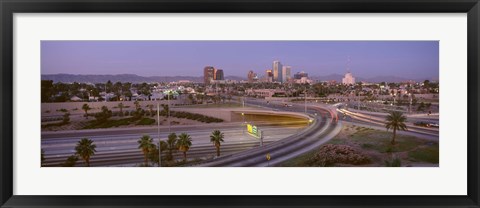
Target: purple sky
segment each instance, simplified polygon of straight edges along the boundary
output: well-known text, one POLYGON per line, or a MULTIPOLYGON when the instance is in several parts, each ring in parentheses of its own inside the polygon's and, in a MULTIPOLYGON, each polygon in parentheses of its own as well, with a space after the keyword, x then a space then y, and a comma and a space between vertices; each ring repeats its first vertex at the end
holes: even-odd
POLYGON ((302 70, 307 72, 311 75, 319 75, 342 74, 346 72, 347 61, 350 56, 350 71, 356 76, 367 78, 378 76, 394 76, 408 78, 438 78, 439 72, 439 41, 41 41, 41 74, 50 74, 64 73, 71 74, 136 74, 142 76, 202 76, 204 66, 210 65, 224 70, 225 76, 233 75, 244 77, 250 69, 262 75, 266 69, 270 69, 274 60, 279 60, 284 65, 292 65, 292 74, 302 70))

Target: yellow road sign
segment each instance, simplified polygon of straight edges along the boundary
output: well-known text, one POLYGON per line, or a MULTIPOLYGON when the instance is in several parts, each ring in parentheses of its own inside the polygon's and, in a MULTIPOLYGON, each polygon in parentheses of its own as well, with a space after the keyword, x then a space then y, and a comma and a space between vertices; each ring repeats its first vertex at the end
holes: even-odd
POLYGON ((271 158, 270 154, 268 152, 266 155, 266 159, 269 161, 271 158))

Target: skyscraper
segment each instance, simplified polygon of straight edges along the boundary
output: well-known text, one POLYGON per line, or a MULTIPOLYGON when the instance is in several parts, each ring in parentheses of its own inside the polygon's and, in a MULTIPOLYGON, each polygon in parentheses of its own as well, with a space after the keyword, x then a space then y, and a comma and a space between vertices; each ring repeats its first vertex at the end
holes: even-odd
POLYGON ((279 62, 281 61, 273 61, 273 67, 272 65, 273 75, 273 81, 280 82, 284 81, 283 80, 282 75, 282 69, 283 67, 281 63, 279 62))
POLYGON ((215 68, 212 66, 206 66, 204 69, 204 84, 212 84, 210 83, 214 80, 215 74, 215 68))
POLYGON ((282 81, 280 82, 284 83, 290 80, 291 78, 291 66, 283 66, 282 69, 282 81))
POLYGON ((247 75, 248 81, 248 82, 252 83, 253 82, 257 79, 257 74, 255 73, 251 70, 250 70, 247 75))
POLYGON ((222 69, 218 69, 216 70, 215 71, 215 75, 214 80, 224 80, 224 74, 222 69))
POLYGON ((301 79, 303 77, 307 77, 308 79, 308 73, 307 73, 303 71, 299 72, 298 71, 295 75, 294 73, 294 79, 301 79))
POLYGON ((265 77, 265 82, 273 82, 273 73, 271 69, 268 69, 264 72, 266 72, 265 77))

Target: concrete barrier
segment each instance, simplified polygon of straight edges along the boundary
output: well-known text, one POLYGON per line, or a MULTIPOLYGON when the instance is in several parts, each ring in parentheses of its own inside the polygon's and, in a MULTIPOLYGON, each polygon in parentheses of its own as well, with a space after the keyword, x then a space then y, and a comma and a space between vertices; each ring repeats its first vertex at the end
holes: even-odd
POLYGON ((260 110, 249 108, 216 108, 175 108, 171 110, 177 111, 181 111, 200 114, 213 117, 222 119, 228 122, 238 122, 243 121, 242 112, 246 116, 246 120, 259 120, 252 116, 266 116, 283 117, 293 119, 302 119, 306 120, 311 119, 306 115, 301 113, 289 112, 278 111, 266 110, 260 110))

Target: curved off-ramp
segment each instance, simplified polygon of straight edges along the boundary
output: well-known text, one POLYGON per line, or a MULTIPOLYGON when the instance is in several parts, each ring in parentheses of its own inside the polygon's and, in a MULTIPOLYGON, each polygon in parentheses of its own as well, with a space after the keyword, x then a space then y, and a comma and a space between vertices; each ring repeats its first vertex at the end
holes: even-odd
POLYGON ((197 165, 201 167, 247 167, 270 166, 280 163, 309 151, 327 142, 328 141, 340 132, 341 128, 335 109, 328 106, 309 106, 310 110, 315 110, 318 114, 314 116, 309 127, 296 134, 264 146, 248 150, 235 154, 208 161, 207 162, 197 165), (270 156, 270 160, 265 159, 267 154, 270 156))

